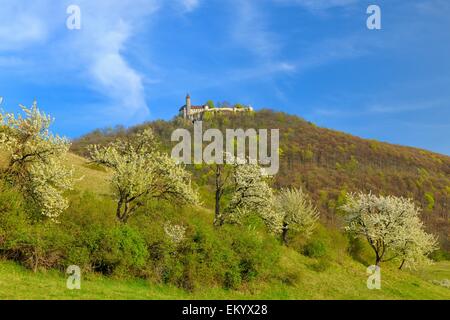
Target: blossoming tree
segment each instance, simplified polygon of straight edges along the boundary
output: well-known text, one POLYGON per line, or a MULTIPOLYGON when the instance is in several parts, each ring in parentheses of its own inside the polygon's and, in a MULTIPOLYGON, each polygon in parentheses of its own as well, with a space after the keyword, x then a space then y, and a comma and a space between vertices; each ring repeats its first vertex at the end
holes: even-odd
POLYGON ((64 192, 71 189, 74 182, 72 170, 64 166, 63 161, 71 145, 67 139, 50 133, 49 128, 53 122, 52 118, 39 110, 35 100, 32 107, 28 108, 21 105, 24 115, 17 115, 10 113, 0 113, 0 146, 9 156, 8 163, 2 174, 5 179, 18 186, 26 196, 36 204, 43 215, 55 220, 68 206, 68 200, 63 196, 64 192))
POLYGON ((182 165, 177 164, 167 155, 158 151, 157 142, 151 129, 147 129, 124 139, 119 139, 107 146, 103 147, 96 145, 90 146, 90 156, 93 162, 108 167, 112 172, 111 182, 117 201, 117 208, 116 215, 119 220, 124 223, 143 205, 145 200, 150 198, 162 200, 168 200, 184 204, 198 204, 198 196, 191 186, 191 177, 182 165))
POLYGON ((401 259, 403 263, 412 264, 422 262, 426 259, 426 255, 433 251, 436 245, 436 239, 425 232, 419 217, 420 212, 416 207, 411 199, 408 199, 391 196, 378 196, 371 194, 360 194, 349 194, 347 203, 342 208, 344 212, 348 214, 348 220, 347 231, 364 236, 367 240, 374 252, 376 257, 375 263, 379 266, 381 262, 397 259, 401 259))
POLYGON ((294 230, 302 232, 306 236, 310 236, 316 225, 319 215, 317 208, 312 203, 309 197, 301 188, 299 189, 294 188, 292 189, 282 189, 276 196, 274 200, 274 209, 279 218, 282 222, 282 240, 286 245, 288 241, 287 236, 289 230, 294 230))
POLYGON ((247 163, 242 165, 238 160, 231 165, 231 189, 231 199, 223 211, 216 218, 216 225, 221 225, 226 222, 239 223, 244 215, 251 213, 256 213, 263 219, 269 230, 273 233, 279 233, 281 229, 281 221, 276 213, 273 209, 273 191, 268 182, 270 178, 264 174, 264 169, 257 164, 247 163))

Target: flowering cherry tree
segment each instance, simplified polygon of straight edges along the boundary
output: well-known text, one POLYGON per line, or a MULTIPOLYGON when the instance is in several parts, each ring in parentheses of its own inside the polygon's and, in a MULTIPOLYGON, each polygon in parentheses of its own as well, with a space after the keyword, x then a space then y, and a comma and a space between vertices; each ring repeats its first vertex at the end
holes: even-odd
POLYGON ((425 232, 423 223, 422 223, 417 215, 408 221, 409 225, 407 228, 409 231, 396 246, 396 251, 398 252, 401 263, 399 269, 401 269, 405 266, 413 270, 417 266, 429 264, 431 261, 428 257, 432 252, 438 249, 438 242, 435 236, 426 232, 425 232))
POLYGON ((402 259, 402 266, 406 263, 410 265, 416 263, 422 262, 426 259, 426 255, 433 251, 436 245, 436 239, 425 232, 419 217, 420 212, 416 207, 411 199, 408 199, 391 196, 378 196, 371 194, 349 194, 347 203, 342 208, 348 215, 348 224, 346 229, 350 232, 364 236, 368 241, 376 256, 376 266, 382 262, 397 259, 402 259))
POLYGON ((250 213, 257 213, 265 222, 270 231, 274 233, 279 233, 281 229, 281 222, 278 215, 273 211, 273 191, 269 184, 268 178, 264 173, 263 168, 256 164, 242 164, 238 161, 232 164, 231 178, 232 186, 231 199, 224 210, 217 219, 219 226, 226 222, 239 223, 243 216, 250 213))
POLYGON ((9 156, 7 167, 2 172, 3 177, 8 181, 18 186, 40 209, 43 215, 55 220, 68 206, 68 200, 62 195, 65 191, 71 189, 74 181, 73 176, 73 170, 66 168, 63 162, 70 146, 69 141, 65 138, 50 133, 49 128, 53 122, 52 118, 39 110, 35 100, 31 108, 20 105, 25 115, 16 115, 12 113, 0 114, 0 146, 9 156))
POLYGON ((307 237, 311 235, 316 225, 319 215, 317 208, 312 203, 309 197, 301 188, 299 189, 294 188, 292 189, 282 189, 274 200, 274 209, 279 218, 282 222, 282 238, 284 243, 287 244, 287 235, 289 230, 294 230, 302 232, 307 237))
POLYGON ((21 105, 24 115, 17 115, 10 113, 0 113, 0 146, 9 156, 7 167, 2 171, 3 177, 19 187, 29 199, 33 201, 40 209, 43 215, 55 220, 68 206, 68 201, 62 194, 73 187, 73 170, 66 168, 62 162, 70 146, 69 141, 65 138, 50 133, 49 129, 53 121, 51 117, 38 109, 36 101, 34 101, 31 109, 21 105))
POLYGON ((116 216, 122 222, 126 222, 146 200, 152 198, 162 200, 168 200, 185 204, 198 204, 198 196, 191 186, 191 177, 182 165, 177 164, 168 156, 157 150, 157 142, 151 129, 147 129, 124 139, 119 139, 107 146, 103 147, 96 145, 90 146, 90 157, 94 163, 106 166, 112 171, 111 184, 117 200, 117 207, 116 216))

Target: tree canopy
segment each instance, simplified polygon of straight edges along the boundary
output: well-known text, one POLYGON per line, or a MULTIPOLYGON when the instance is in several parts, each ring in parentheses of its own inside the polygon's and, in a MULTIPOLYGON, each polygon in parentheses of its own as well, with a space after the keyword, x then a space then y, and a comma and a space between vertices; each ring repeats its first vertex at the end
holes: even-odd
POLYGON ((400 197, 390 196, 378 196, 371 194, 358 193, 360 194, 349 194, 346 204, 342 206, 343 211, 347 214, 348 222, 346 229, 348 231, 365 237, 376 255, 376 266, 382 262, 400 258, 402 262, 401 268, 406 262, 409 266, 427 261, 426 256, 430 253, 435 250, 437 242, 434 236, 427 234, 419 217, 420 212, 412 200, 400 197))
POLYGON ((63 196, 64 192, 71 189, 74 182, 72 170, 65 167, 63 160, 71 145, 67 139, 50 133, 49 129, 53 121, 51 117, 38 109, 36 100, 30 108, 20 105, 25 115, 16 115, 12 113, 0 113, 0 147, 7 152, 9 158, 7 168, 2 172, 6 179, 20 188, 28 198, 37 204, 43 215, 56 220, 61 213, 68 207, 68 200, 63 196))
POLYGON ((151 129, 147 129, 127 138, 120 138, 104 147, 96 145, 90 146, 90 157, 93 162, 103 165, 112 170, 111 184, 117 200, 117 217, 121 222, 126 222, 130 216, 134 214, 137 209, 143 205, 145 200, 151 198, 163 200, 169 200, 185 204, 198 204, 198 196, 191 186, 190 174, 186 171, 182 165, 178 164, 167 155, 157 150, 158 144, 151 129))

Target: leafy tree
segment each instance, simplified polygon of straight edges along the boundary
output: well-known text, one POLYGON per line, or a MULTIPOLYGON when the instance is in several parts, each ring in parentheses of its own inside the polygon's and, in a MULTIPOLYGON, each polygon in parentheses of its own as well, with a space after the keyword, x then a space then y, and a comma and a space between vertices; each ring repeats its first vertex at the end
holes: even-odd
POLYGON ((396 250, 399 254, 399 258, 401 259, 401 263, 399 269, 401 269, 405 266, 409 268, 414 268, 418 266, 430 263, 429 255, 438 249, 438 243, 436 237, 433 235, 425 232, 423 224, 417 216, 412 218, 409 222, 408 232, 400 243, 396 245, 396 250))
MULTIPOLYGON (((239 223, 244 215, 251 213, 257 213, 265 222, 270 231, 274 233, 279 233, 281 229, 281 221, 273 209, 273 192, 268 182, 268 177, 264 175, 263 169, 258 164, 241 164, 237 162, 232 165, 232 192, 231 199, 223 212, 219 212, 216 222, 217 225, 221 225, 226 222, 239 223)), ((222 185, 220 187, 222 191, 225 186, 222 185)))
POLYGON ((218 102, 217 107, 222 108, 232 108, 232 107, 231 103, 227 101, 222 101, 224 102, 218 102))
POLYGON ((304 233, 306 237, 310 236, 316 225, 319 215, 317 208, 312 203, 309 197, 301 188, 297 189, 293 188, 294 189, 282 189, 279 194, 275 198, 275 211, 277 215, 279 215, 282 221, 282 240, 286 245, 288 241, 287 236, 289 230, 295 230, 304 233))
POLYGON ((54 120, 48 115, 39 111, 36 100, 30 108, 20 105, 25 115, 15 115, 11 113, 0 114, 0 147, 8 152, 9 157, 6 169, 2 171, 3 176, 12 183, 19 186, 23 193, 40 208, 41 214, 57 221, 58 216, 68 207, 68 200, 62 195, 66 190, 70 190, 74 182, 73 171, 65 167, 62 162, 71 145, 67 139, 50 133, 49 128, 54 120))
POLYGON ((405 262, 410 264, 415 262, 424 260, 426 254, 430 253, 435 244, 434 237, 423 232, 423 226, 419 218, 419 211, 415 206, 412 200, 399 197, 389 196, 376 196, 372 194, 349 194, 348 201, 342 208, 348 215, 348 224, 345 230, 365 237, 374 251, 376 256, 376 266, 382 262, 400 258, 402 261, 402 267, 405 262))
POLYGON ((215 199, 215 210, 214 225, 219 226, 223 225, 225 221, 221 208, 222 204, 222 200, 224 196, 229 188, 229 183, 232 171, 229 165, 223 164, 213 164, 211 167, 214 175, 214 179, 215 193, 214 191, 215 199))
POLYGON ((89 148, 92 161, 110 168, 113 173, 111 183, 117 199, 117 208, 116 215, 119 220, 125 223, 147 199, 169 200, 185 204, 198 204, 198 196, 191 186, 191 177, 187 171, 168 156, 158 151, 158 144, 151 129, 147 129, 124 139, 120 138, 105 147, 94 145, 89 148))
POLYGON ((428 211, 429 210, 433 210, 435 205, 435 200, 433 194, 429 192, 426 192, 424 196, 426 201, 428 211))
POLYGON ((214 101, 212 100, 208 100, 206 103, 206 104, 210 109, 214 109, 215 107, 214 101))

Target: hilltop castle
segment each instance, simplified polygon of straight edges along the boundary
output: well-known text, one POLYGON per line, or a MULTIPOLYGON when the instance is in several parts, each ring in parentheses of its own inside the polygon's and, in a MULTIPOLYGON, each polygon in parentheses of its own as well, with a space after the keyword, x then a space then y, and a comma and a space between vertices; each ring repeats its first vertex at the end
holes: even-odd
POLYGON ((193 106, 191 103, 191 99, 189 94, 187 94, 186 99, 186 104, 180 108, 179 113, 180 111, 180 116, 184 118, 189 120, 194 121, 202 120, 204 115, 207 113, 214 113, 218 112, 223 113, 231 112, 232 113, 249 111, 253 111, 253 107, 247 107, 239 108, 235 106, 233 107, 210 108, 208 105, 193 106))

